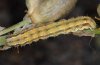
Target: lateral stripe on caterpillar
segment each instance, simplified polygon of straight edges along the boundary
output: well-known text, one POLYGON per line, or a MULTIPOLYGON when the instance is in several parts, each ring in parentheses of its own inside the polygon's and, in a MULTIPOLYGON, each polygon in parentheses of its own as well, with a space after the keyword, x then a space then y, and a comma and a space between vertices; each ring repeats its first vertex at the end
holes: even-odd
POLYGON ((40 39, 47 39, 49 37, 53 37, 57 36, 61 34, 67 34, 71 32, 75 32, 80 31, 85 29, 89 29, 94 30, 92 29, 96 28, 96 24, 93 19, 92 19, 89 17, 78 17, 76 18, 72 18, 68 20, 60 20, 59 22, 55 22, 47 25, 46 26, 42 26, 37 28, 33 28, 27 31, 22 33, 15 36, 14 36, 7 38, 7 44, 8 46, 23 45, 29 44, 29 42, 35 41, 35 42, 39 40, 40 39))

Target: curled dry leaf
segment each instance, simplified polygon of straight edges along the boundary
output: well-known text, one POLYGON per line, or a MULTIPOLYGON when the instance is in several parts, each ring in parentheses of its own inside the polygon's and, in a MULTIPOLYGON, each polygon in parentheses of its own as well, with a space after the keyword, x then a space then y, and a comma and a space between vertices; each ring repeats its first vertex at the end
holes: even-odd
POLYGON ((100 3, 97 8, 97 12, 100 17, 100 3))
POLYGON ((68 14, 72 9, 75 5, 77 1, 78 0, 26 0, 26 4, 28 9, 27 15, 30 19, 31 17, 32 22, 35 23, 41 24, 42 23, 47 23, 52 22, 62 17, 63 16, 68 14))

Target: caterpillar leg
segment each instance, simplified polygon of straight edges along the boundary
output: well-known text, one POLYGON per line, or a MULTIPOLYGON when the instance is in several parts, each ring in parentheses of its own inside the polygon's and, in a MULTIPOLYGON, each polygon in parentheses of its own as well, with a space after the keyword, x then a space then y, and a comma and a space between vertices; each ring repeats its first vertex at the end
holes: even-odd
POLYGON ((6 50, 12 47, 6 46, 2 46, 4 47, 0 47, 0 50, 6 50))

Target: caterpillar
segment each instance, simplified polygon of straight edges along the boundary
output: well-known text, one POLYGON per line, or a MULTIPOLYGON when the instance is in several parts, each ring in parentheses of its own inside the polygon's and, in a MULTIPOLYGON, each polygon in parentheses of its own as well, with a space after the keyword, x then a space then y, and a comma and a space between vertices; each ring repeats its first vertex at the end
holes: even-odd
POLYGON ((31 44, 29 43, 34 41, 35 42, 39 40, 40 39, 46 39, 50 37, 54 37, 59 35, 62 34, 67 34, 71 32, 73 32, 71 33, 83 30, 88 29, 92 30, 96 28, 96 24, 94 20, 92 18, 85 16, 80 16, 82 17, 73 18, 66 20, 61 20, 57 22, 56 22, 46 25, 35 28, 31 28, 31 29, 17 35, 9 37, 7 39, 6 45, 11 46, 21 45, 19 46, 29 44, 31 44))

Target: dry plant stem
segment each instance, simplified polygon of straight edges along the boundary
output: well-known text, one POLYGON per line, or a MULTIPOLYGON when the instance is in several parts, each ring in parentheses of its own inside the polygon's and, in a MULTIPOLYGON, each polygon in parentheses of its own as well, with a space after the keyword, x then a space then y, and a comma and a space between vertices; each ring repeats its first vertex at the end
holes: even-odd
POLYGON ((37 28, 33 28, 23 33, 19 34, 15 36, 8 37, 7 40, 6 45, 11 46, 22 45, 31 44, 29 43, 34 41, 35 42, 39 40, 40 39, 47 39, 49 37, 53 37, 57 36, 61 34, 67 34, 71 32, 75 32, 87 29, 92 30, 94 30, 96 28, 96 24, 93 19, 92 19, 89 17, 76 17, 78 18, 74 18, 67 20, 60 20, 59 22, 55 22, 51 24, 45 25, 47 26, 42 26, 37 28))

